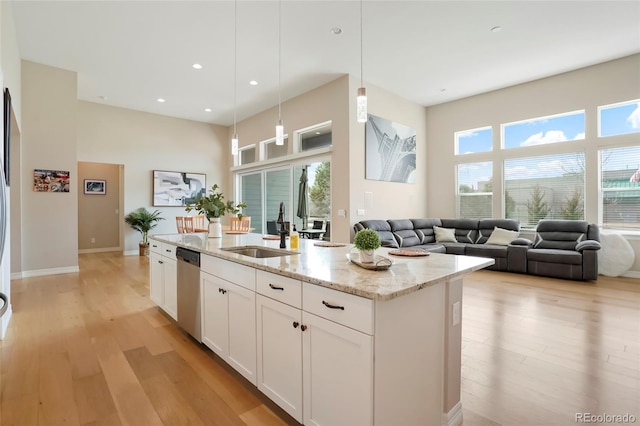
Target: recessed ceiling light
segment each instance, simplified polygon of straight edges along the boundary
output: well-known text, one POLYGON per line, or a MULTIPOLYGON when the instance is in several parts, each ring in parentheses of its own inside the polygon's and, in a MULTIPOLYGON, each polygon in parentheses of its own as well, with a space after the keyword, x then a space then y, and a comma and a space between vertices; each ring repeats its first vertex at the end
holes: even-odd
POLYGON ((495 26, 491 28, 490 31, 494 33, 500 32, 502 28, 499 26, 495 26))
POLYGON ((254 86, 258 85, 258 82, 254 80, 251 80, 249 83, 249 84, 254 86))
POLYGON ((166 102, 164 101, 166 100, 162 98, 158 98, 157 101, 157 102, 162 103, 166 102))
POLYGON ((318 131, 315 132, 316 135, 320 135, 322 133, 318 131))
POLYGON ((330 29, 330 32, 334 35, 338 35, 342 34, 343 30, 341 28, 337 27, 334 27, 330 29))
POLYGON ((202 65, 197 63, 195 63, 191 66, 195 69, 202 69, 202 65))
POLYGON ((205 108, 205 112, 210 112, 213 111, 209 108, 205 108))
POLYGON ((100 95, 97 97, 101 100, 107 100, 107 96, 101 95, 100 95))
POLYGON ((442 88, 441 87, 440 92, 446 92, 447 89, 446 88, 442 88))

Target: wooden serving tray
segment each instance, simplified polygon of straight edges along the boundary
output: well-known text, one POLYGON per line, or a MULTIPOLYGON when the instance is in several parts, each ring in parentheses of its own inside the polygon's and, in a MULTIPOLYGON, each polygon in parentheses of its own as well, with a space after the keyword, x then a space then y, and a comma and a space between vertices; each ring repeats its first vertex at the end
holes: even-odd
POLYGON ((399 256, 406 256, 413 257, 424 256, 428 256, 430 253, 427 251, 420 249, 399 249, 395 250, 392 250, 388 252, 389 254, 399 256))

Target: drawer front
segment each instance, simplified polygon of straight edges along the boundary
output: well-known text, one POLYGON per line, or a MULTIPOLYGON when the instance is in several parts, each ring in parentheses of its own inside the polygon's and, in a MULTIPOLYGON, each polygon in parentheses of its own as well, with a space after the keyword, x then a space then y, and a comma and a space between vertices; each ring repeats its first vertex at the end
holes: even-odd
POLYGON ((360 297, 316 285, 305 283, 303 290, 303 310, 312 313, 321 317, 366 333, 372 335, 373 333, 373 300, 360 297))
POLYGON ((257 292, 263 295, 294 307, 300 309, 302 305, 302 283, 298 280, 286 277, 260 270, 258 270, 256 279, 257 283, 257 292))
POLYGON ((216 276, 230 282, 241 286, 250 290, 255 291, 256 287, 256 270, 250 267, 207 255, 202 254, 201 257, 201 270, 205 272, 216 276))
POLYGON ((162 254, 162 243, 159 242, 155 240, 150 239, 149 241, 150 249, 151 252, 159 254, 162 254))
POLYGON ((161 243, 161 247, 162 251, 161 254, 166 257, 168 257, 174 259, 176 258, 176 246, 171 244, 165 243, 161 243))

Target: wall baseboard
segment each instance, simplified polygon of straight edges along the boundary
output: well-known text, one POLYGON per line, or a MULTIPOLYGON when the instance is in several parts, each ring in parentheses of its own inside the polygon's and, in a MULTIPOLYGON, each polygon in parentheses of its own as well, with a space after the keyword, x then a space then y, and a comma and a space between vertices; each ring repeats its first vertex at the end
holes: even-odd
POLYGON ((10 279, 13 280, 18 279, 22 279, 23 277, 23 276, 22 272, 17 272, 15 273, 11 273, 10 279))
POLYGON ((628 271, 622 275, 623 277, 636 278, 640 279, 640 271, 628 271))
POLYGON ((79 249, 78 252, 80 254, 101 253, 104 252, 115 252, 123 250, 119 247, 106 247, 108 248, 103 248, 83 249, 79 249))
POLYGON ((136 250, 132 250, 124 251, 123 254, 125 256, 139 255, 139 251, 137 248, 136 250))
POLYGON ((443 413, 443 420, 442 424, 449 426, 456 426, 461 424, 463 419, 462 406, 461 402, 459 400, 454 407, 447 413, 443 413))
POLYGON ((44 269, 25 271, 20 272, 21 278, 25 278, 42 276, 51 275, 71 273, 75 273, 79 272, 79 266, 75 266, 65 267, 44 269))

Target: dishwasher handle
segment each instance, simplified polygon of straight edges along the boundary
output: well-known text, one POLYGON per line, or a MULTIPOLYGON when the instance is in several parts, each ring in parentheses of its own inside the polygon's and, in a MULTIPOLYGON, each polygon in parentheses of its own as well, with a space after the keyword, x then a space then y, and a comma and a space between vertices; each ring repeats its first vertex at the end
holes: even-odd
POLYGON ((176 257, 177 259, 198 267, 200 267, 200 253, 195 251, 189 250, 181 247, 177 247, 176 252, 176 257))

